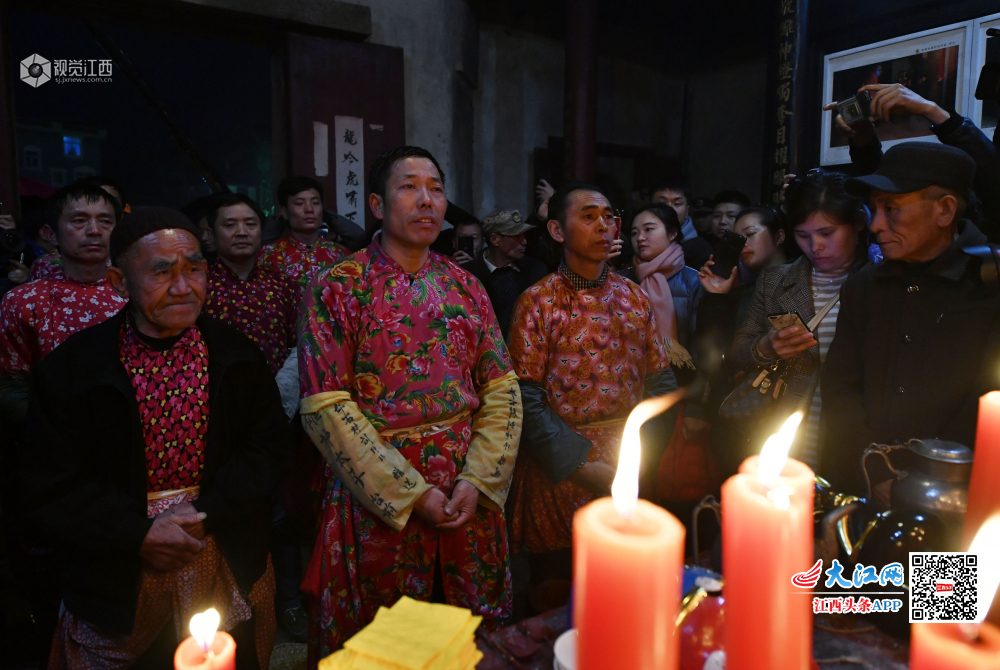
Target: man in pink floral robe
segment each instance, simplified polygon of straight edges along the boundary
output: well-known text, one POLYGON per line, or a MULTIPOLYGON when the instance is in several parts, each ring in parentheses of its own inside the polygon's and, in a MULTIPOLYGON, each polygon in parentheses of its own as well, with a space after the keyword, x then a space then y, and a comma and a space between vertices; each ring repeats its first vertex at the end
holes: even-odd
POLYGON ((429 152, 412 146, 382 153, 371 168, 371 208, 383 227, 371 245, 317 276, 305 293, 299 343, 303 424, 327 462, 323 522, 303 588, 311 597, 311 664, 331 653, 372 619, 380 606, 388 606, 404 595, 427 601, 435 597, 484 617, 484 626, 496 625, 511 613, 512 597, 504 507, 519 443, 521 406, 519 388, 492 308, 480 282, 450 259, 428 250, 439 233, 447 204, 441 170, 429 152))

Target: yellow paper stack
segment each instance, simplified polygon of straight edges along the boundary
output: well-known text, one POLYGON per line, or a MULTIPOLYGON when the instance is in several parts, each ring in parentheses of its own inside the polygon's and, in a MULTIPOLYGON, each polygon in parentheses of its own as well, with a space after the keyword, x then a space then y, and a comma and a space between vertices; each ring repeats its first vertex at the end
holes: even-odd
POLYGON ((468 610, 447 605, 427 603, 404 597, 390 608, 380 608, 372 622, 344 644, 344 648, 319 662, 319 670, 472 670, 482 657, 473 640, 473 635, 482 619, 468 610))

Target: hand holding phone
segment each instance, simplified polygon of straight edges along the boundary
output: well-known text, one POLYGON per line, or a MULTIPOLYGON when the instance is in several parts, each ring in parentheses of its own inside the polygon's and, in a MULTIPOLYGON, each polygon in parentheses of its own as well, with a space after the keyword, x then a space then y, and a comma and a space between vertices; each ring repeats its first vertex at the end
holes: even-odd
POLYGON ((721 277, 727 278, 731 276, 733 268, 737 266, 742 251, 747 242, 747 237, 726 229, 723 234, 711 268, 712 272, 721 277))
POLYGON ((793 327, 797 327, 804 332, 810 331, 802 318, 796 311, 792 313, 773 315, 769 316, 768 319, 772 327, 777 331, 781 331, 793 327))
POLYGON ((455 243, 456 252, 454 256, 460 264, 471 262, 475 257, 475 240, 473 236, 464 235, 456 238, 455 243))
POLYGON ((815 346, 818 342, 813 334, 797 313, 789 313, 787 314, 772 315, 767 318, 772 327, 759 341, 758 346, 763 355, 773 358, 790 359, 815 346), (799 329, 789 333, 788 330, 794 327, 799 329))

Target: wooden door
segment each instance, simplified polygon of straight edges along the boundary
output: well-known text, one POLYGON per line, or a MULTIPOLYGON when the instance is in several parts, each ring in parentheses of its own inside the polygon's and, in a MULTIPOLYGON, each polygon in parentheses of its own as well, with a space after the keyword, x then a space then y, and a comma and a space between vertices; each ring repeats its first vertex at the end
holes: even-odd
POLYGON ((403 53, 401 48, 295 34, 288 34, 285 69, 289 134, 287 148, 290 173, 313 177, 324 185, 326 209, 337 210, 338 198, 352 192, 359 205, 356 221, 369 229, 376 223, 367 205, 367 173, 376 156, 384 150, 405 144, 403 53), (335 131, 338 126, 336 116, 360 120, 351 123, 351 128, 360 127, 363 131, 362 137, 348 137, 363 144, 363 157, 351 155, 347 159, 357 158, 348 173, 344 167, 345 155, 358 145, 344 144, 344 132, 338 137, 335 131), (355 182, 360 183, 363 175, 365 189, 361 190, 355 183, 346 183, 353 172, 355 182), (327 153, 326 170, 323 169, 322 146, 325 142, 327 153), (338 163, 343 169, 338 179, 338 163))

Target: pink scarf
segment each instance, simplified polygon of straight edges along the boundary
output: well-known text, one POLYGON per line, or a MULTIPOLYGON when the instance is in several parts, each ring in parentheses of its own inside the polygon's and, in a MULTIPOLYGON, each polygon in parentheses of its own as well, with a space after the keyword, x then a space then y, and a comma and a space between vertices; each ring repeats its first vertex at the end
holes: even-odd
POLYGON ((661 335, 664 339, 672 364, 694 367, 690 355, 677 341, 677 326, 674 305, 668 281, 684 268, 684 258, 682 246, 675 241, 656 257, 645 263, 636 261, 635 268, 637 277, 641 286, 646 292, 657 321, 657 325, 661 335))

